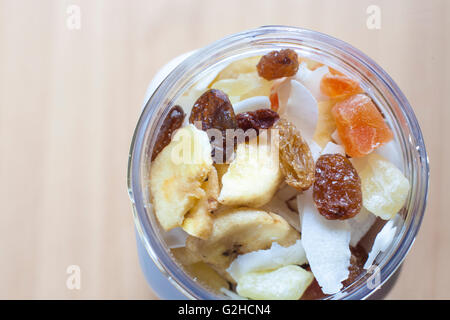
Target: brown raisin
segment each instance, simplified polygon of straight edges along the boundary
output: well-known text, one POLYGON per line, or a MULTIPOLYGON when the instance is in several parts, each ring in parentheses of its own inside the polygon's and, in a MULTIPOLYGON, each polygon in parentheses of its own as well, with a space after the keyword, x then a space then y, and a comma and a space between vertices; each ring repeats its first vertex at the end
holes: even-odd
POLYGON ((318 300, 327 297, 323 292, 320 286, 315 278, 314 278, 313 282, 310 284, 301 297, 300 300, 318 300))
POLYGON ((280 51, 272 51, 262 57, 257 65, 257 70, 259 75, 267 80, 273 80, 279 78, 292 76, 296 74, 298 70, 299 66, 298 58, 297 54, 294 50, 290 49, 284 49, 280 51))
POLYGON ((210 89, 201 95, 195 102, 190 115, 189 122, 194 125, 201 124, 201 129, 205 131, 209 129, 216 129, 220 131, 222 135, 222 139, 218 140, 213 131, 208 133, 211 143, 213 149, 212 152, 213 159, 215 163, 226 163, 230 158, 233 152, 233 146, 227 146, 226 141, 226 129, 237 129, 237 124, 236 117, 231 103, 227 95, 222 91, 215 89, 210 89))
POLYGON ((270 109, 266 108, 264 109, 260 109, 253 111, 241 113, 236 115, 237 124, 239 128, 245 131, 249 129, 255 129, 258 133, 260 129, 268 129, 272 127, 275 122, 279 119, 278 113, 270 109))
POLYGON ((237 129, 237 124, 235 114, 231 103, 227 95, 222 91, 215 89, 210 89, 201 95, 195 102, 190 115, 189 122, 194 125, 197 121, 201 123, 202 129, 205 131, 212 128, 220 130, 224 135, 227 129, 237 129))
POLYGON ((156 157, 162 150, 166 146, 170 143, 172 134, 176 130, 181 127, 185 117, 185 113, 181 107, 175 104, 171 109, 164 120, 158 133, 155 144, 153 148, 151 160, 153 161, 156 157))
POLYGON ((348 278, 344 281, 342 282, 344 286, 344 287, 348 286, 354 282, 361 274, 364 270, 364 268, 363 267, 368 257, 368 255, 366 251, 361 245, 357 245, 356 247, 350 247, 351 253, 350 265, 349 270, 349 274, 348 278))
POLYGON ((307 144, 303 139, 300 133, 294 125, 285 119, 280 119, 273 127, 279 130, 279 157, 281 170, 285 177, 285 182, 300 191, 308 189, 314 183, 314 163, 309 146, 307 144))
POLYGON ((328 219, 333 220, 337 219, 342 220, 350 218, 359 213, 362 205, 362 200, 361 181, 357 172, 350 161, 344 156, 340 154, 326 154, 320 156, 316 163, 315 174, 315 180, 313 188, 313 198, 319 213, 328 219))

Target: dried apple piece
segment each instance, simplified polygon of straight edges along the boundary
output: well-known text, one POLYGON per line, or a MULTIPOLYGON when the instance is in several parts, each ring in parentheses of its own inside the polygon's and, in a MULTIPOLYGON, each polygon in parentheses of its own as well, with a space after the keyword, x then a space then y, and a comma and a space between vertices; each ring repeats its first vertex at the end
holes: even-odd
POLYGON ((378 147, 383 145, 393 139, 393 133, 385 122, 382 115, 370 98, 363 94, 357 94, 346 99, 334 105, 332 111, 336 124, 337 129, 339 136, 343 143, 347 154, 352 157, 361 157, 368 154, 378 147))
POLYGON ((222 70, 218 74, 212 83, 212 84, 218 81, 226 79, 237 79, 241 75, 247 73, 256 73, 257 71, 256 66, 262 56, 253 56, 251 57, 243 58, 232 62, 222 70))
POLYGON ((211 86, 212 88, 220 90, 226 93, 229 97, 231 102, 235 104, 246 99, 258 96, 269 96, 272 84, 272 82, 260 77, 256 72, 251 73, 244 73, 240 74, 237 78, 228 79, 224 79, 214 82, 211 86))

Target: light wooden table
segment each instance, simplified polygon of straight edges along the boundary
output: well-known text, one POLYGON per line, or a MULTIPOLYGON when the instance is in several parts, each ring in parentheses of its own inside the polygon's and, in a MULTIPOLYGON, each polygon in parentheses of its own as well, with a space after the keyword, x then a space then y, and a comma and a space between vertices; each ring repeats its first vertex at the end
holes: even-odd
POLYGON ((179 54, 205 45, 228 34, 267 24, 280 24, 300 26, 331 34, 356 46, 373 58, 393 77, 413 105, 425 136, 431 164, 432 174, 427 212, 417 240, 404 264, 397 283, 387 298, 449 298, 450 278, 450 218, 447 201, 450 177, 450 108, 447 95, 450 90, 450 18, 450 1, 348 1, 267 1, 263 0, 191 1, 62 0, 48 1, 10 1, 0 0, 0 298, 156 298, 145 282, 137 261, 131 210, 126 188, 126 164, 130 141, 139 113, 147 84, 162 65, 179 54), (81 290, 68 290, 66 268, 70 265, 80 265, 82 278, 81 290), (366 25, 368 5, 377 4, 381 10, 381 30, 369 30, 366 25), (81 9, 81 29, 72 31, 67 26, 67 9, 73 3, 81 9))

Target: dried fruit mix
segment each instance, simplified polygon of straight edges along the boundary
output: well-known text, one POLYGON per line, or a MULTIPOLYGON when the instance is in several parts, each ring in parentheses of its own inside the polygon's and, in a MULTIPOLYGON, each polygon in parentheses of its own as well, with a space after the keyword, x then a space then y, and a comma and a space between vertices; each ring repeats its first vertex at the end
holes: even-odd
POLYGON ((158 220, 166 231, 180 225, 188 234, 183 254, 196 260, 184 264, 187 271, 200 264, 193 274, 212 291, 229 293, 234 298, 241 296, 253 299, 321 299, 353 283, 364 271, 367 253, 357 242, 354 228, 361 220, 374 221, 375 215, 385 219, 392 219, 405 203, 409 190, 409 181, 392 163, 374 153, 375 149, 392 140, 394 136, 374 102, 366 95, 358 82, 339 71, 307 58, 298 56, 293 49, 274 50, 261 57, 251 57, 235 61, 220 71, 192 106, 189 123, 197 126, 183 127, 184 111, 178 105, 171 109, 158 134, 152 157, 151 184, 152 199, 158 220), (197 138, 183 142, 186 147, 198 140, 204 153, 202 163, 184 164, 179 169, 171 160, 171 152, 177 148, 171 137, 179 127, 197 138), (225 143, 227 130, 241 129, 245 132, 253 128, 259 136, 242 141, 237 138, 231 146, 223 144, 226 163, 212 163, 217 143, 203 132, 216 128, 224 137, 220 142, 225 143), (262 129, 275 129, 279 137, 278 154, 274 155, 269 141, 263 141, 262 129), (281 197, 286 189, 289 194, 281 197))

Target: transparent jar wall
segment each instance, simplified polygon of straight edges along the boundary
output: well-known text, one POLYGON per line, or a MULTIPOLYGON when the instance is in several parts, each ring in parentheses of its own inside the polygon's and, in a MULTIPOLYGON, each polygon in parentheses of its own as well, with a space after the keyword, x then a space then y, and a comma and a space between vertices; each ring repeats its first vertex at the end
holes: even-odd
MULTIPOLYGON (((130 150, 128 178, 130 197, 134 206, 134 214, 137 232, 146 250, 155 263, 174 285, 189 298, 200 299, 216 299, 221 297, 207 291, 185 273, 172 258, 162 236, 162 232, 154 216, 148 197, 148 158, 161 123, 174 101, 187 89, 215 69, 231 61, 248 56, 263 54, 278 48, 293 48, 301 55, 326 64, 361 80, 363 88, 381 108, 395 134, 403 164, 403 172, 410 181, 412 187, 403 214, 405 221, 398 221, 396 237, 388 250, 377 257, 376 262, 380 269, 380 282, 384 283, 400 265, 411 246, 420 225, 426 202, 428 179, 428 165, 424 143, 417 121, 406 99, 390 77, 368 57, 344 42, 316 32, 290 27, 263 27, 230 36, 196 52, 179 65, 161 84, 148 102, 139 120, 130 150)), ((332 299, 364 299, 374 291, 366 286, 367 274, 339 293, 330 297, 332 299)))

